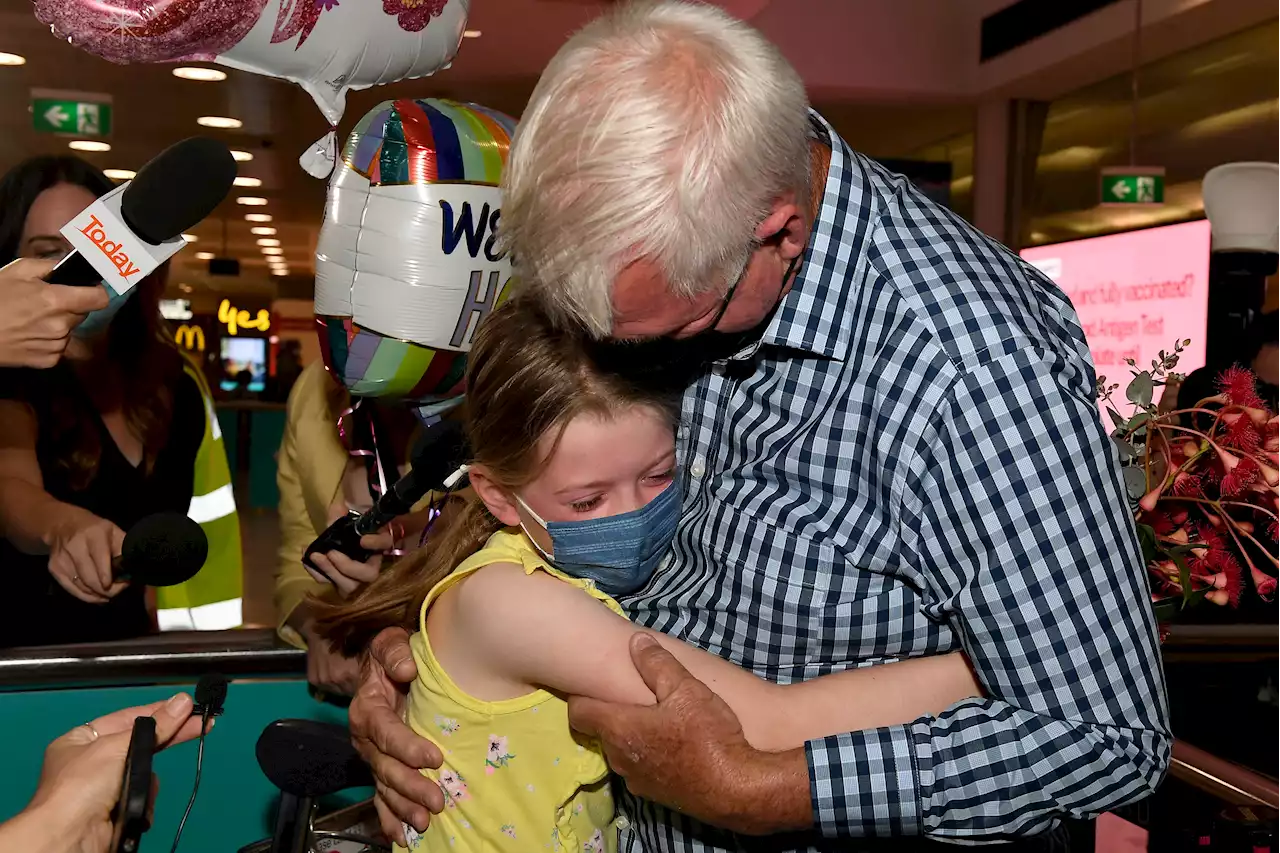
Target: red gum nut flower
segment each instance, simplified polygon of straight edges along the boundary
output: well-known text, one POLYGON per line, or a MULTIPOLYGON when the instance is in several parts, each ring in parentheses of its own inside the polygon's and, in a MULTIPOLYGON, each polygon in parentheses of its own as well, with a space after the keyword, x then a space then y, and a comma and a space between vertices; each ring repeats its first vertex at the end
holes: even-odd
POLYGON ((1269 601, 1271 596, 1275 593, 1277 585, 1276 578, 1266 575, 1251 564, 1249 565, 1253 582, 1259 596, 1269 601))
POLYGON ((1238 366, 1234 365, 1220 374, 1217 381, 1218 387, 1222 394, 1231 404, 1244 407, 1261 408, 1263 404, 1257 395, 1255 378, 1252 372, 1238 366))

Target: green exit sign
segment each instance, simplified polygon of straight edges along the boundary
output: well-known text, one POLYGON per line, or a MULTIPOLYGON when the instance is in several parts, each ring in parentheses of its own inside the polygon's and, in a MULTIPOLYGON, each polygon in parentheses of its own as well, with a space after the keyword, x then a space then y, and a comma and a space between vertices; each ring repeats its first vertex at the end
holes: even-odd
POLYGON ((1104 169, 1101 175, 1101 205, 1158 205, 1164 202, 1165 170, 1160 167, 1118 167, 1104 169))
POLYGON ((38 132, 96 138, 110 135, 112 127, 112 107, 109 97, 72 93, 32 93, 31 110, 34 129, 38 132))

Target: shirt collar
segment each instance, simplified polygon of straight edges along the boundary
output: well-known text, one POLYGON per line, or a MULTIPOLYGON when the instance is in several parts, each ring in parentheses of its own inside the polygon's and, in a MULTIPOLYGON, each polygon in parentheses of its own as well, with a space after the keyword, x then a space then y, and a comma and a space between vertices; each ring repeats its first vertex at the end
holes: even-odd
POLYGON ((849 294, 848 272, 860 266, 861 242, 867 231, 866 224, 870 218, 864 171, 857 168, 854 155, 832 127, 819 113, 811 109, 809 115, 812 138, 831 147, 831 157, 821 206, 793 286, 781 302, 760 339, 732 357, 740 361, 754 356, 761 345, 780 346, 840 361, 848 350, 849 328, 840 318, 848 316, 843 309, 849 294))

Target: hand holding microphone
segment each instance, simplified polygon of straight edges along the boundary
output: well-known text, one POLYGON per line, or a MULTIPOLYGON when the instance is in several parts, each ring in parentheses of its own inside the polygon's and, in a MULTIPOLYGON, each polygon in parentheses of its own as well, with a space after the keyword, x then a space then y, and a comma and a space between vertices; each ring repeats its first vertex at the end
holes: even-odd
POLYGON ((80 287, 48 284, 43 279, 55 268, 52 261, 23 257, 0 269, 0 290, 6 302, 6 310, 0 314, 0 367, 48 368, 56 364, 65 350, 72 330, 89 312, 105 308, 110 300, 104 287, 80 287))
POLYGON ((55 537, 50 546, 49 570, 57 582, 70 594, 87 603, 104 604, 131 583, 149 586, 172 586, 188 580, 203 567, 208 551, 207 537, 197 523, 180 513, 159 513, 146 517, 133 526, 127 535, 111 522, 76 507, 68 506, 68 522, 55 528, 55 537))

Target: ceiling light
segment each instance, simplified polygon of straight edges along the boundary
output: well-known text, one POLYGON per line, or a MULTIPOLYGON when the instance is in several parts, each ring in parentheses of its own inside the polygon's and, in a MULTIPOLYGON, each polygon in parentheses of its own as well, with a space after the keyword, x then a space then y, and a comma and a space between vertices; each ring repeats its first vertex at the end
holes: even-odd
POLYGON ((216 257, 214 253, 202 251, 195 253, 194 257, 198 260, 202 260, 206 261, 214 259, 216 257))
POLYGON ((76 140, 68 143, 70 149, 85 152, 107 152, 111 150, 111 145, 105 142, 90 140, 76 140))
POLYGON ((262 183, 261 179, 255 177, 243 176, 238 176, 234 178, 233 183, 235 186, 246 187, 260 187, 262 183))
POLYGON ((132 180, 135 176, 135 172, 131 170, 119 169, 105 169, 104 174, 110 179, 118 181, 125 181, 132 180))
POLYGON ((255 222, 271 222, 273 218, 270 214, 256 213, 249 213, 244 216, 246 221, 255 222))
POLYGON ((197 119, 197 123, 201 126, 218 129, 237 129, 242 127, 242 121, 238 119, 228 117, 212 116, 203 116, 197 119))
POLYGON ((282 255, 284 250, 278 247, 262 247, 261 251, 265 255, 282 255))
POLYGON ((253 160, 254 156, 251 152, 243 150, 237 150, 233 149, 231 152, 234 160, 238 162, 247 162, 253 160))
POLYGON ((267 247, 277 247, 281 245, 280 239, 267 237, 268 238, 261 238, 256 241, 258 246, 267 247))
POLYGON ((20 66, 26 63, 25 57, 17 54, 0 52, 0 66, 20 66))
POLYGON ((468 29, 463 31, 463 38, 478 38, 482 35, 482 31, 473 29, 468 29))
POLYGON ((228 76, 225 72, 217 69, 198 67, 179 67, 172 70, 174 76, 184 79, 203 82, 217 82, 225 80, 228 76))
POLYGON ((179 284, 179 290, 184 293, 191 293, 193 289, 189 284, 182 283, 184 284, 179 284))
POLYGON ((276 276, 285 276, 289 274, 289 270, 286 268, 282 268, 278 267, 271 270, 272 274, 276 276))
POLYGON ((263 206, 268 203, 267 199, 261 197, 243 196, 236 199, 238 204, 249 206, 263 206))
POLYGON ((195 243, 199 238, 195 235, 187 233, 183 233, 181 236, 185 242, 190 243, 195 243))
POLYGON ((272 236, 276 235, 277 231, 274 227, 252 227, 250 230, 251 234, 258 236, 272 236))

